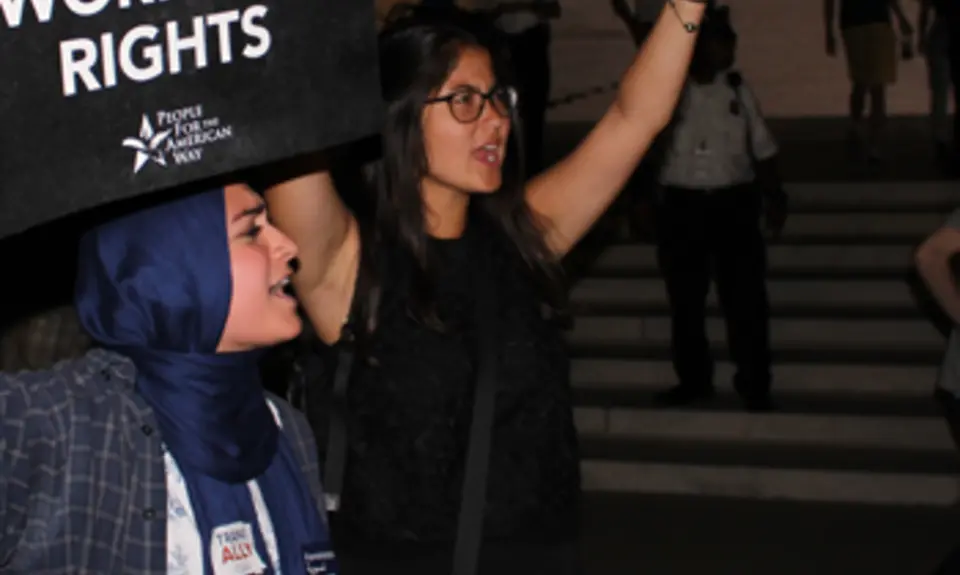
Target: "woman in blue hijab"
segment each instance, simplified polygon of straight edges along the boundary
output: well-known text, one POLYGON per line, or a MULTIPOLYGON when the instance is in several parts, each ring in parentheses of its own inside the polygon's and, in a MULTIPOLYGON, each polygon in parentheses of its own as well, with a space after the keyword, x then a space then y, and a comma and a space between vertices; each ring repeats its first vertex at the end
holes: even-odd
POLYGON ((263 200, 244 185, 232 185, 122 217, 89 232, 80 243, 75 303, 82 325, 100 346, 78 360, 63 363, 46 372, 0 375, 0 573, 114 573, 211 575, 337 573, 323 510, 315 446, 306 421, 280 399, 264 393, 257 370, 258 350, 294 338, 301 330, 294 299, 285 293, 297 247, 269 222, 263 200))

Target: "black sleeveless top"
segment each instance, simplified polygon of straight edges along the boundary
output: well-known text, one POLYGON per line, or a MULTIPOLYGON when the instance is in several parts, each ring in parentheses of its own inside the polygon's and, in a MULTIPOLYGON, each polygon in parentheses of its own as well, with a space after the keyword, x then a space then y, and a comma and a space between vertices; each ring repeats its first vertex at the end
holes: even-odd
MULTIPOLYGON (((580 484, 576 433, 573 420, 567 355, 560 331, 545 315, 538 294, 517 249, 497 231, 474 220, 462 238, 451 240, 431 240, 437 315, 444 325, 443 333, 424 326, 409 312, 411 261, 398 247, 386 253, 377 327, 354 364, 348 392, 348 458, 341 507, 332 520, 336 545, 347 553, 379 555, 451 547, 455 537, 472 412, 477 344, 473 304, 475 297, 472 278, 479 268, 476 263, 486 256, 495 275, 499 313, 494 318, 500 344, 499 387, 496 400, 485 518, 485 540, 512 542, 562 542, 575 538, 580 484)), ((335 354, 328 352, 322 379, 329 386, 335 366, 335 354)), ((325 445, 321 424, 317 438, 321 448, 325 445)))

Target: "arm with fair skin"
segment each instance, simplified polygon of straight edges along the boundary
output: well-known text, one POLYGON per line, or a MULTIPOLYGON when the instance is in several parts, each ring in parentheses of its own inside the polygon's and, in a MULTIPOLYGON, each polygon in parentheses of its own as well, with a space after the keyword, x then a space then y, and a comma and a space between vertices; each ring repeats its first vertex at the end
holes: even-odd
POLYGON ((321 339, 329 344, 339 340, 341 327, 347 318, 353 297, 360 252, 360 241, 356 221, 339 197, 329 172, 321 171, 301 176, 276 185, 268 189, 265 195, 271 220, 292 239, 299 249, 299 267, 292 280, 300 301, 321 339))
POLYGON ((945 226, 939 229, 926 240, 916 252, 915 260, 920 275, 943 310, 952 320, 955 324, 960 325, 960 288, 956 285, 950 265, 950 258, 960 252, 960 230, 949 226, 945 226))
MULTIPOLYGON (((623 79, 616 100, 578 148, 563 160, 528 183, 526 193, 528 204, 543 224, 547 245, 558 255, 564 255, 579 241, 613 201, 657 135, 668 124, 686 78, 696 36, 686 31, 677 15, 668 5, 664 8, 657 23, 623 79)), ((704 12, 705 5, 684 0, 677 0, 676 7, 684 22, 699 22, 704 12)))

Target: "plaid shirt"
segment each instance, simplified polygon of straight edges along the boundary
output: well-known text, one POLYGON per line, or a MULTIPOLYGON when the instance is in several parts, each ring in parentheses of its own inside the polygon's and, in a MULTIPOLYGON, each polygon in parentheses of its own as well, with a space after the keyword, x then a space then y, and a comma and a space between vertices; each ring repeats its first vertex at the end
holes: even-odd
MULTIPOLYGON (((36 575, 73 574, 103 575, 108 574, 165 575, 167 566, 166 539, 167 496, 161 442, 152 410, 133 389, 135 369, 127 358, 96 348, 80 359, 64 362, 45 372, 25 372, 14 375, 0 374, 0 572, 36 575)), ((317 451, 306 419, 279 399, 271 397, 279 411, 285 430, 308 478, 316 501, 322 502, 317 451)))

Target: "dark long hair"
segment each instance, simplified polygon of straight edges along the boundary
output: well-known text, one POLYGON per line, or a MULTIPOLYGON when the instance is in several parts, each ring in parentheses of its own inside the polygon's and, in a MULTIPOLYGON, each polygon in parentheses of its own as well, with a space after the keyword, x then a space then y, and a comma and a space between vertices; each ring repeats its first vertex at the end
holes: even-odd
MULTIPOLYGON (((428 172, 421 120, 424 103, 449 77, 464 47, 479 47, 490 53, 495 76, 500 84, 512 85, 509 57, 499 35, 484 17, 457 10, 406 6, 391 14, 379 37, 381 83, 386 112, 377 158, 367 163, 362 170, 363 197, 354 196, 352 204, 360 224, 363 249, 355 313, 369 331, 375 328, 382 273, 382 247, 400 245, 413 261, 410 309, 417 319, 440 329, 433 307, 433 294, 424 207, 420 190, 421 182, 428 172)), ((471 198, 470 210, 479 212, 515 246, 526 263, 544 301, 555 307, 561 305, 560 268, 554 256, 545 245, 542 232, 525 201, 521 127, 517 113, 513 109, 511 134, 503 170, 503 183, 500 190, 492 194, 477 194, 471 198)))

